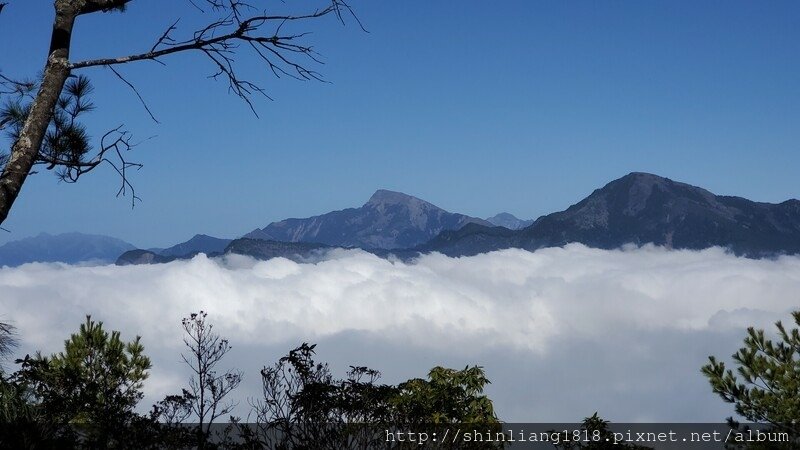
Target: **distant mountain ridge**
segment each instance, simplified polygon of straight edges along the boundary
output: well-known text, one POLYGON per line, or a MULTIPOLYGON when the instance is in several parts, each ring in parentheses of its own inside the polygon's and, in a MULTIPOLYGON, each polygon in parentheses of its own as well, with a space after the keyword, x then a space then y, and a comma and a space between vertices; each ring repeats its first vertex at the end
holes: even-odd
POLYGON ((209 256, 215 256, 224 253, 226 249, 232 240, 228 239, 218 238, 202 234, 197 234, 188 240, 165 249, 158 248, 144 249, 136 249, 124 252, 115 259, 115 265, 128 265, 162 263, 166 263, 178 259, 188 259, 200 253, 203 253, 209 256))
POLYGON ((218 238, 202 234, 197 234, 187 241, 178 244, 168 248, 156 252, 164 257, 178 257, 190 254, 204 253, 209 254, 223 252, 232 240, 228 239, 218 238))
POLYGON ((119 239, 107 236, 78 233, 66 233, 54 235, 42 233, 36 236, 6 243, 0 247, 0 266, 18 266, 22 264, 34 262, 61 262, 70 264, 83 263, 90 263, 105 264, 114 262, 121 253, 135 248, 133 245, 119 239))
POLYGON ((566 210, 542 216, 530 224, 504 212, 487 220, 448 212, 418 198, 397 192, 379 190, 362 206, 301 219, 289 219, 274 223, 232 241, 198 234, 187 241, 165 249, 138 250, 129 244, 114 238, 70 233, 56 236, 44 235, 8 243, 0 248, 0 265, 17 265, 32 261, 109 262, 116 260, 118 264, 148 264, 190 258, 199 253, 215 256, 227 253, 245 254, 261 260, 281 256, 300 261, 311 260, 333 248, 361 248, 383 257, 392 254, 404 260, 424 253, 437 252, 452 256, 467 256, 508 248, 533 250, 576 242, 595 248, 612 249, 628 244, 643 245, 649 243, 675 249, 702 249, 714 246, 726 248, 738 255, 757 258, 800 253, 800 201, 793 199, 778 204, 757 202, 738 197, 716 195, 704 189, 648 173, 634 172, 606 184, 566 210))
MULTIPOLYGON (((231 241, 226 248, 219 252, 205 253, 208 257, 215 257, 223 255, 233 254, 249 256, 255 259, 266 260, 278 257, 283 257, 298 262, 306 262, 318 259, 328 250, 336 248, 322 244, 310 243, 296 243, 246 238, 240 238, 231 241)), ((148 250, 137 249, 125 252, 114 262, 118 266, 167 263, 177 260, 184 260, 192 258, 202 252, 194 252, 178 255, 167 256, 148 250)))
POLYGON ((507 228, 511 230, 516 230, 520 229, 525 228, 533 224, 534 220, 524 220, 520 219, 509 213, 500 213, 485 220, 495 226, 501 226, 507 228))
POLYGON ((403 193, 386 190, 377 190, 366 204, 358 208, 351 208, 302 219, 293 218, 271 223, 267 227, 255 230, 243 236, 247 238, 288 242, 310 242, 343 247, 356 247, 368 249, 388 249, 411 248, 426 242, 445 230, 456 230, 469 223, 476 223, 489 226, 490 223, 482 219, 446 211, 428 202, 403 193))
MULTIPOLYGON (((117 257, 114 263, 119 266, 150 264, 161 264, 171 262, 177 259, 185 259, 182 257, 168 256, 164 256, 152 250, 134 249, 123 253, 117 257)), ((190 256, 184 255, 186 259, 190 256)))
POLYGON ((647 173, 635 172, 609 183, 566 210, 541 217, 527 228, 510 233, 488 227, 472 226, 456 231, 447 231, 419 248, 420 251, 438 251, 446 254, 462 256, 511 247, 533 250, 543 247, 561 246, 575 241, 596 248, 613 249, 630 243, 641 245, 648 243, 676 249, 702 249, 714 246, 727 248, 739 255, 758 257, 800 253, 800 201, 793 199, 777 204, 755 202, 740 197, 718 196, 704 189, 647 173))

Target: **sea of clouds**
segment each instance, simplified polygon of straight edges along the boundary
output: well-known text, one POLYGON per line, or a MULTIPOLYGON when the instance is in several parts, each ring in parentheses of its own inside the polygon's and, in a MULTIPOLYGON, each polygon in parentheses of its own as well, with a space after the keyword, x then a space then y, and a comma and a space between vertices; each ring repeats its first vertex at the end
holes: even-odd
POLYGON ((719 249, 677 251, 649 246, 609 251, 573 245, 530 252, 512 249, 472 257, 452 258, 437 254, 423 256, 411 263, 382 259, 359 250, 335 250, 316 263, 300 264, 281 258, 263 262, 233 255, 216 261, 201 255, 191 260, 159 265, 82 267, 59 264, 34 264, 0 269, 0 318, 17 326, 21 343, 19 354, 41 350, 48 354, 63 349, 63 342, 89 314, 129 339, 139 334, 154 365, 145 386, 147 405, 185 385, 188 375, 179 355, 183 350, 181 318, 201 309, 207 311, 215 329, 234 345, 223 367, 244 370, 244 382, 236 393, 238 415, 247 416, 247 399, 260 393, 259 371, 302 342, 317 343, 318 360, 329 362, 336 375, 343 376, 349 365, 365 365, 382 371, 383 381, 393 383, 425 375, 435 364, 458 368, 474 364, 483 365, 492 383, 487 390, 502 420, 525 422, 575 422, 597 411, 611 421, 718 422, 732 414, 732 407, 713 394, 699 369, 711 354, 726 359, 739 348, 747 325, 772 329, 774 320, 790 321, 790 311, 800 308, 800 258, 789 256, 767 261, 738 258, 719 249))

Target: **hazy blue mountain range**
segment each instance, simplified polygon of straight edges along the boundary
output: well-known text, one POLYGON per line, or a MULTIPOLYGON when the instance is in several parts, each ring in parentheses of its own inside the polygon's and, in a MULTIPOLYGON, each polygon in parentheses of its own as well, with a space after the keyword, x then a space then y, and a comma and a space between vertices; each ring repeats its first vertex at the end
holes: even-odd
POLYGON ((492 217, 487 218, 486 221, 495 226, 500 226, 512 230, 516 230, 528 227, 535 221, 533 220, 524 220, 520 219, 509 213, 500 213, 492 217))
POLYGON ((368 249, 387 249, 410 248, 425 243, 444 230, 456 230, 471 222, 491 226, 488 221, 446 211, 428 202, 406 194, 385 190, 377 190, 365 205, 358 208, 350 208, 304 219, 288 219, 270 224, 264 228, 255 230, 245 235, 246 238, 290 242, 311 242, 344 247, 358 247, 368 249))
POLYGON ((510 232, 504 229, 472 225, 456 231, 446 231, 427 243, 419 247, 419 251, 437 251, 451 255, 468 255, 504 248, 514 247, 532 250, 549 246, 559 246, 572 242, 579 242, 591 247, 610 249, 629 243, 640 244, 651 243, 677 249, 700 249, 716 246, 726 247, 737 254, 753 257, 800 253, 800 201, 793 199, 777 204, 761 203, 737 197, 715 195, 704 189, 646 173, 631 173, 606 185, 566 210, 541 217, 530 226, 521 230, 510 232))
POLYGON ((0 266, 16 266, 31 262, 61 262, 73 264, 82 262, 104 264, 114 262, 121 253, 136 248, 132 245, 116 238, 106 236, 77 233, 67 233, 55 235, 42 233, 36 236, 6 243, 0 247, 0 266))
POLYGON ((118 239, 72 233, 55 236, 45 234, 5 244, 0 249, 0 265, 17 265, 31 261, 95 262, 99 263, 116 261, 120 264, 162 263, 191 257, 201 252, 212 256, 228 253, 246 254, 262 260, 282 255, 295 260, 310 260, 328 249, 359 247, 381 256, 392 254, 404 258, 435 251, 454 256, 465 256, 511 247, 530 250, 576 242, 592 247, 611 249, 630 243, 641 245, 648 243, 679 249, 700 249, 716 246, 726 247, 738 255, 758 257, 800 253, 800 201, 794 199, 776 204, 756 202, 742 198, 716 195, 704 189, 646 173, 631 173, 604 186, 565 210, 540 217, 529 225, 507 213, 499 214, 488 221, 446 211, 420 199, 402 193, 378 190, 365 205, 303 219, 289 219, 273 223, 233 241, 199 234, 187 241, 165 249, 139 250, 118 239))

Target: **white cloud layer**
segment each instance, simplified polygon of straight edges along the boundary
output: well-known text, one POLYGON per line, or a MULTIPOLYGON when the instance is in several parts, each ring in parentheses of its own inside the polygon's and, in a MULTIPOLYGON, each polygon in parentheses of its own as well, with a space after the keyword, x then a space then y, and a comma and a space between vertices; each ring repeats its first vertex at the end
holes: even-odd
POLYGON ((721 421, 733 411, 711 393, 699 370, 710 353, 725 358, 739 348, 746 325, 769 327, 777 319, 788 320, 791 309, 800 308, 800 258, 786 257, 775 260, 752 260, 735 257, 715 248, 703 251, 670 251, 653 247, 609 251, 571 245, 532 252, 511 249, 462 259, 429 254, 410 264, 382 259, 360 251, 334 251, 317 264, 298 264, 281 258, 262 262, 239 256, 216 261, 203 257, 164 265, 80 267, 54 264, 35 264, 0 269, 0 316, 18 327, 24 351, 56 352, 88 313, 129 338, 140 333, 154 366, 145 388, 150 402, 183 386, 187 374, 179 363, 182 349, 180 319, 192 311, 207 310, 217 330, 234 344, 227 364, 245 370, 245 383, 237 394, 242 401, 258 392, 258 370, 303 341, 317 342, 319 360, 329 361, 340 376, 349 365, 366 365, 383 371, 386 383, 424 375, 433 365, 483 365, 493 383, 489 390, 502 419, 509 421, 577 421, 595 411, 614 421, 721 421))

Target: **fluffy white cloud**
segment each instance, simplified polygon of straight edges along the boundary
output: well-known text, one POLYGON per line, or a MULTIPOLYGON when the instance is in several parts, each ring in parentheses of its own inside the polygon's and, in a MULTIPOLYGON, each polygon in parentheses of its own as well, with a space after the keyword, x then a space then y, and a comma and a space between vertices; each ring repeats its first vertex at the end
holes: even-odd
POLYGON ((0 269, 0 315, 18 326, 25 350, 57 351, 87 313, 129 337, 140 334, 155 365, 146 387, 149 402, 177 389, 187 377, 178 357, 182 348, 180 319, 192 311, 207 310, 217 329, 235 345, 228 364, 245 370, 245 384, 238 394, 241 399, 258 392, 258 367, 271 363, 301 341, 318 342, 319 359, 330 361, 341 375, 349 364, 367 365, 382 370, 388 383, 423 375, 434 365, 483 364, 493 384, 489 391, 502 418, 511 421, 576 421, 596 410, 615 421, 720 421, 732 412, 711 393, 699 370, 708 355, 728 356, 738 348, 746 325, 769 326, 800 306, 800 258, 785 257, 774 260, 751 260, 732 256, 719 249, 700 251, 668 251, 656 246, 607 251, 572 245, 533 252, 508 250, 461 259, 429 254, 410 264, 378 258, 362 251, 334 251, 315 264, 298 264, 281 258, 263 262, 235 256, 216 261, 203 256, 164 265, 79 267, 53 264, 36 264, 0 269))

